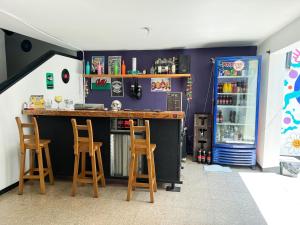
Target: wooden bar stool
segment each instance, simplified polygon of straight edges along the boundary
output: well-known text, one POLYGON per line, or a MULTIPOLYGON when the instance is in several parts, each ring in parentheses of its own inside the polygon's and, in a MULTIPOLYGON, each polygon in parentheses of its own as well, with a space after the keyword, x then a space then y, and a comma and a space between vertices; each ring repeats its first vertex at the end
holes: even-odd
POLYGON ((105 180, 102 161, 101 150, 102 142, 93 142, 93 132, 91 120, 86 120, 87 125, 77 125, 76 119, 71 119, 73 129, 74 139, 74 152, 75 156, 74 167, 73 181, 72 192, 72 196, 76 196, 75 195, 77 188, 77 183, 92 183, 93 185, 94 197, 98 197, 98 181, 101 180, 102 187, 105 187, 105 180), (91 160, 92 171, 86 171, 86 153, 89 153, 91 160), (83 130, 88 131, 88 137, 80 137, 78 133, 83 130), (80 156, 81 154, 81 172, 82 173, 78 174, 80 156), (97 173, 96 156, 97 156, 99 170, 97 173), (92 175, 92 177, 86 177, 86 175, 92 175))
POLYGON ((48 144, 52 141, 44 139, 39 139, 39 132, 37 122, 35 117, 32 118, 32 123, 22 123, 19 117, 15 117, 18 126, 20 141, 21 156, 20 163, 20 167, 19 190, 19 194, 23 194, 24 184, 24 179, 39 179, 40 183, 40 192, 45 194, 45 179, 44 181, 45 176, 49 175, 50 184, 54 184, 54 181, 50 156, 48 144), (25 166, 26 150, 30 150, 30 169, 27 171, 25 171, 25 166), (45 151, 46 160, 47 164, 47 168, 43 168, 43 159, 42 152, 45 151), (34 159, 35 153, 37 154, 38 168, 34 166, 35 162, 34 159), (30 134, 25 134, 24 127, 30 129, 30 134), (34 172, 38 172, 38 175, 34 175, 34 172))
POLYGON ((145 126, 134 126, 133 120, 130 120, 130 126, 131 148, 131 157, 129 175, 128 186, 127 201, 130 201, 132 195, 132 191, 136 187, 140 187, 149 188, 150 192, 150 202, 153 203, 154 201, 154 194, 157 190, 157 186, 155 169, 154 156, 154 150, 156 149, 156 145, 150 143, 150 128, 148 119, 145 122, 145 126), (147 159, 148 174, 138 174, 138 160, 140 155, 145 155, 147 159), (134 136, 136 132, 145 132, 146 139, 138 139, 134 136), (137 182, 137 178, 148 178, 148 183, 137 182))

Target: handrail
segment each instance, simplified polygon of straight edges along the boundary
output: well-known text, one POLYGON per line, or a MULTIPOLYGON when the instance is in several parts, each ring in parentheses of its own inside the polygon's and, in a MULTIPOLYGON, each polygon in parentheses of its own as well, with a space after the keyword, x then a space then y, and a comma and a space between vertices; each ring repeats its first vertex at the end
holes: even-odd
POLYGON ((55 55, 59 55, 76 59, 81 59, 77 56, 73 56, 65 53, 57 52, 59 51, 50 50, 40 57, 29 64, 24 68, 16 75, 12 77, 1 83, 0 84, 0 94, 1 94, 10 87, 12 86, 27 75, 37 68, 45 62, 55 55))

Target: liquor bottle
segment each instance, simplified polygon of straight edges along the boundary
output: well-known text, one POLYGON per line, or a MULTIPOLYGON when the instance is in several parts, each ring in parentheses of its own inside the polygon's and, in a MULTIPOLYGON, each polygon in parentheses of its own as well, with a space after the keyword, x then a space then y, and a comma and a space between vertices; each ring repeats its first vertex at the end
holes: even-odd
POLYGON ((217 105, 220 105, 220 96, 218 96, 217 99, 217 105))
POLYGON ((176 72, 175 58, 174 56, 173 59, 171 69, 172 74, 175 74, 176 72))
POLYGON ((114 73, 115 75, 119 74, 119 69, 118 64, 116 61, 114 64, 114 73))
POLYGON ((229 105, 233 105, 233 101, 232 96, 229 96, 229 105))
POLYGON ((207 163, 209 166, 212 162, 211 157, 211 151, 208 151, 207 156, 207 163))
POLYGON ((228 105, 229 103, 229 97, 227 96, 225 96, 225 105, 228 105))
POLYGON ((90 64, 88 60, 86 64, 85 72, 87 75, 90 74, 90 64))
POLYGON ((202 151, 201 147, 198 151, 197 160, 200 164, 201 161, 202 151))
POLYGON ((237 83, 232 83, 232 93, 236 93, 237 91, 237 83))
POLYGON ((155 74, 155 70, 153 66, 152 66, 150 70, 150 74, 155 74))
POLYGON ((124 59, 122 62, 121 72, 122 70, 121 74, 123 75, 126 74, 126 66, 124 62, 124 59))
POLYGON ((241 93, 240 82, 237 82, 237 93, 241 93))
POLYGON ((159 57, 158 62, 157 69, 157 73, 160 74, 162 73, 162 67, 161 60, 159 57))
POLYGON ((220 123, 223 123, 224 119, 221 109, 220 111, 220 123))
POLYGON ((206 152, 204 149, 202 152, 201 158, 201 162, 203 165, 206 161, 206 152))

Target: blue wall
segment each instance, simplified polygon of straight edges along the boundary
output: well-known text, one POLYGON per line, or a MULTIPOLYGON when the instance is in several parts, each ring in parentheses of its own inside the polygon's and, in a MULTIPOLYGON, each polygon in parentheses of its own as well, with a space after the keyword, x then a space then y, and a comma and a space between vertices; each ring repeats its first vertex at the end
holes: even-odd
MULTIPOLYGON (((151 50, 129 51, 85 51, 85 60, 91 61, 91 56, 105 56, 106 65, 104 66, 107 74, 107 56, 122 56, 129 71, 131 68, 131 57, 137 57, 137 69, 141 71, 146 68, 148 72, 153 64, 155 59, 159 57, 161 58, 168 57, 177 56, 181 54, 191 55, 191 66, 190 73, 192 74, 193 96, 186 118, 188 127, 188 152, 192 153, 193 131, 193 117, 194 113, 212 113, 212 107, 213 79, 211 81, 210 89, 209 86, 212 66, 210 62, 210 58, 220 56, 245 56, 256 55, 257 46, 250 46, 246 47, 237 47, 215 48, 184 49, 164 50, 151 50), (206 96, 207 100, 206 109, 205 109, 206 96)), ((130 84, 133 83, 132 79, 124 79, 124 98, 110 98, 110 91, 91 91, 89 95, 86 99, 86 103, 104 103, 105 107, 109 107, 113 99, 117 99, 122 102, 123 108, 138 109, 157 109, 166 110, 166 93, 156 93, 150 92, 150 79, 140 79, 139 82, 142 86, 143 90, 143 96, 141 100, 132 99, 129 95, 130 84)), ((186 84, 186 79, 171 79, 172 91, 180 91, 185 92, 186 84)), ((186 102, 184 96, 184 111, 186 108, 186 102)))

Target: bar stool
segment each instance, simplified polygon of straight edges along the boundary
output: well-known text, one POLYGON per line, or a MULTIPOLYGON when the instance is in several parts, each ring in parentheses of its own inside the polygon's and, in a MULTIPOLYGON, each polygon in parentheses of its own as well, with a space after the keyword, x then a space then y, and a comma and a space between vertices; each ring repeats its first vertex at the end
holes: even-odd
POLYGON ((130 126, 131 148, 131 156, 128 186, 127 201, 130 201, 132 194, 132 190, 135 190, 135 187, 140 187, 149 188, 150 192, 150 202, 153 203, 154 201, 154 194, 157 190, 157 186, 155 168, 154 157, 154 153, 153 153, 156 148, 156 144, 150 144, 150 128, 148 119, 145 122, 145 126, 134 126, 133 120, 129 120, 130 126), (140 155, 145 155, 147 159, 148 174, 138 174, 138 160, 140 155), (135 136, 136 132, 145 132, 146 139, 137 139, 135 136), (137 178, 148 178, 148 183, 137 182, 137 178))
POLYGON ((74 166, 73 182, 72 191, 72 196, 76 196, 75 195, 77 188, 77 183, 92 183, 93 185, 94 197, 98 197, 98 181, 101 180, 101 185, 105 188, 105 179, 104 174, 101 154, 101 150, 102 142, 93 142, 93 132, 91 120, 86 120, 87 125, 77 125, 76 119, 71 119, 73 129, 74 139, 74 153, 75 157, 74 166), (89 153, 91 160, 92 171, 86 171, 86 153, 89 153), (80 137, 78 133, 83 130, 88 131, 88 137, 80 137), (81 172, 82 173, 78 174, 80 156, 81 154, 81 172), (97 173, 96 156, 97 156, 99 170, 97 173), (92 175, 92 177, 86 177, 86 175, 92 175))
POLYGON ((49 175, 50 184, 54 184, 54 181, 50 156, 49 150, 49 146, 48 146, 51 141, 46 139, 39 139, 39 132, 37 122, 35 117, 32 118, 32 123, 22 123, 19 117, 15 117, 18 126, 20 141, 21 156, 20 163, 20 167, 19 190, 19 194, 23 194, 24 184, 24 179, 39 179, 40 183, 40 192, 44 194, 45 192, 45 179, 44 181, 45 176, 49 175), (30 169, 25 172, 25 166, 26 150, 30 150, 30 169), (46 160, 47 164, 47 168, 43 168, 43 159, 42 152, 45 151, 46 160), (35 164, 34 157, 36 152, 37 156, 38 168, 35 168, 35 164), (30 134, 25 134, 23 128, 27 128, 31 130, 30 134), (34 175, 34 172, 38 172, 38 175, 34 175))

